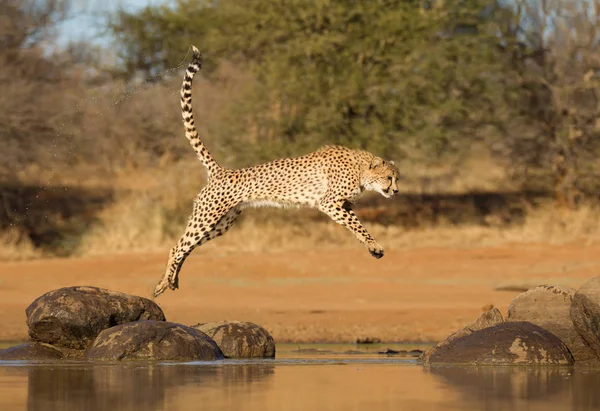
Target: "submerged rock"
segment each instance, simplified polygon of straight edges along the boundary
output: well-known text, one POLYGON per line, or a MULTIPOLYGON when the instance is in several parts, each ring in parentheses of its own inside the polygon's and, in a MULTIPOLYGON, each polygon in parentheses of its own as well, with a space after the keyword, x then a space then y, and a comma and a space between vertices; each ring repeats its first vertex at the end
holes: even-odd
POLYGON ((92 340, 103 330, 121 324, 141 320, 152 320, 165 321, 165 316, 159 306, 152 301, 148 299, 95 287, 77 286, 63 288, 51 291, 39 297, 26 309, 27 321, 29 328, 29 335, 31 340, 74 349, 85 349, 92 340))
POLYGON ((0 350, 0 360, 13 360, 36 361, 59 360, 64 358, 65 354, 58 349, 48 344, 43 343, 31 342, 7 348, 7 349, 0 350))
POLYGON ((224 322, 207 323, 194 325, 193 328, 197 329, 205 333, 215 341, 222 351, 225 356, 229 358, 274 358, 276 351, 275 342, 271 335, 262 327, 250 322, 230 321, 222 321, 224 322))
MULTIPOLYGON (((423 355, 423 351, 422 350, 414 349, 409 351, 405 350, 395 350, 387 348, 385 351, 378 351, 377 354, 385 355, 390 356, 405 356, 418 357, 423 355)), ((365 353, 359 351, 358 354, 363 354, 365 353)))
POLYGON ((508 308, 507 321, 526 321, 537 325, 549 331, 560 339, 569 349, 574 358, 576 363, 587 364, 593 364, 598 362, 595 353, 585 343, 576 329, 571 319, 570 312, 575 290, 567 287, 548 285, 540 285, 521 294, 514 299, 508 308))
POLYGON ((584 284, 578 289, 573 297, 573 301, 570 308, 570 316, 573 322, 575 328, 585 342, 594 352, 596 356, 596 361, 600 360, 600 276, 591 279, 584 284))
POLYGON ((86 358, 93 360, 178 360, 182 361, 203 360, 218 360, 224 358, 223 354, 215 342, 205 334, 193 328, 171 322, 159 321, 139 321, 119 325, 102 331, 93 342, 86 352, 86 358))
POLYGON ((431 354, 437 350, 449 344, 455 339, 469 335, 476 331, 497 325, 503 322, 503 318, 501 313, 497 308, 493 308, 480 315, 480 316, 476 321, 457 331, 449 336, 444 340, 440 342, 430 349, 426 351, 421 355, 420 359, 428 363, 431 354))
POLYGON ((444 345, 432 350, 428 357, 428 363, 449 363, 475 365, 569 365, 574 363, 574 359, 565 344, 557 337, 548 331, 536 325, 526 322, 505 322, 495 326, 479 330, 453 340, 444 345))

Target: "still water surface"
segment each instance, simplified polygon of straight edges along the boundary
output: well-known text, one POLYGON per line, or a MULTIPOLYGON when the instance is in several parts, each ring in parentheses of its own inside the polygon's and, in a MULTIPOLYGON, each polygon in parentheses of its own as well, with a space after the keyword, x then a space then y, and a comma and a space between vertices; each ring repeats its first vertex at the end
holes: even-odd
POLYGON ((173 363, 122 363, 102 364, 78 363, 30 364, 18 362, 0 362, 0 410, 235 410, 470 410, 600 410, 600 369, 577 369, 565 367, 423 367, 410 357, 392 357, 366 352, 359 354, 340 349, 314 351, 314 347, 278 346, 278 356, 276 360, 173 363))

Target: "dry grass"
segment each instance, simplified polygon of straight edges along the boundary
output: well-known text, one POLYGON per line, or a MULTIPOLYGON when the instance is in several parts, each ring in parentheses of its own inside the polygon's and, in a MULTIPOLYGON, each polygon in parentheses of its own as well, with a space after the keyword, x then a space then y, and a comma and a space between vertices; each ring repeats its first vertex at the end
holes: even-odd
POLYGON ((507 174, 505 165, 499 163, 484 146, 473 144, 470 148, 465 158, 461 160, 459 164, 451 165, 444 162, 435 162, 417 152, 409 152, 408 160, 398 161, 402 179, 401 185, 404 192, 427 194, 460 194, 474 192, 492 192, 517 190, 520 188, 515 185, 507 174))
POLYGON ((37 258, 41 257, 43 254, 41 250, 35 247, 33 243, 25 235, 14 228, 11 228, 4 232, 0 232, 0 260, 23 260, 37 258))
MULTIPOLYGON (((131 190, 101 212, 97 223, 84 233, 77 251, 78 255, 100 254, 139 251, 166 251, 173 246, 183 231, 193 198, 204 182, 203 170, 194 162, 189 164, 181 163, 167 171, 161 170, 148 171, 141 175, 126 175, 115 182, 117 188, 131 190)), ((377 240, 388 250, 428 246, 451 247, 473 247, 523 242, 558 244, 577 242, 600 243, 600 210, 595 206, 584 206, 577 210, 559 210, 550 203, 534 208, 530 208, 523 224, 503 225, 490 216, 487 225, 468 224, 458 225, 443 224, 408 230, 394 225, 385 226, 372 221, 366 221, 365 225, 377 240)), ((261 209, 246 210, 227 235, 203 246, 204 252, 267 251, 346 248, 359 248, 360 246, 348 231, 314 210, 291 210, 261 209)), ((476 182, 439 182, 426 188, 414 185, 411 190, 425 192, 439 191, 443 187, 460 192, 466 188, 483 190, 476 182)), ((369 210, 358 208, 356 214, 366 216, 369 210)), ((488 166, 489 173, 498 173, 497 169, 488 166)))
MULTIPOLYGON (((51 184, 82 187, 91 190, 111 188, 115 193, 115 199, 94 216, 93 222, 65 239, 73 255, 86 255, 156 251, 165 252, 173 246, 183 232, 193 199, 205 181, 204 169, 191 154, 190 159, 156 167, 122 169, 108 176, 102 173, 97 174, 93 167, 80 166, 75 173, 72 169, 56 170, 51 184)), ((357 213, 373 236, 388 250, 418 247, 474 247, 526 242, 558 244, 575 242, 600 243, 600 209, 595 206, 584 206, 577 210, 559 210, 551 203, 527 209, 525 220, 520 224, 507 224, 493 214, 485 218, 485 224, 425 224, 413 229, 406 229, 398 224, 378 225, 377 215, 381 208, 361 208, 359 201, 357 213)), ((227 235, 203 246, 203 252, 267 251, 349 248, 360 252, 360 246, 350 233, 315 210, 291 210, 261 209, 246 210, 227 235)), ((424 167, 417 162, 400 164, 404 179, 401 189, 406 192, 427 194, 511 191, 503 169, 484 156, 477 154, 467 166, 452 172, 441 166, 424 167)), ((43 254, 24 238, 13 231, 0 237, 0 260, 34 258, 43 254)), ((35 179, 36 170, 27 170, 31 177, 21 179, 36 183, 45 183, 35 179)), ((393 207, 394 201, 384 203, 393 207)))
MULTIPOLYGON (((395 226, 384 226, 376 223, 366 224, 373 236, 388 250, 418 247, 473 247, 497 245, 508 243, 537 243, 560 244, 576 242, 596 243, 600 242, 600 210, 594 207, 585 207, 576 211, 559 211, 550 206, 535 210, 522 226, 504 227, 488 227, 472 225, 431 227, 408 230, 395 226)), ((349 248, 357 247, 358 243, 347 230, 329 221, 306 222, 290 221, 278 215, 274 222, 260 217, 249 217, 228 236, 219 241, 223 247, 248 251, 263 251, 273 249, 280 249, 349 248)))
MULTIPOLYGON (((408 230, 395 226, 385 226, 375 223, 365 224, 374 237, 388 250, 422 247, 473 247, 492 246, 510 243, 526 243, 559 244, 582 242, 589 244, 600 243, 600 209, 585 206, 582 210, 562 212, 549 207, 537 210, 521 226, 505 227, 489 227, 470 225, 432 227, 408 230)), ((272 251, 353 248, 359 249, 360 245, 346 229, 325 219, 314 221, 315 215, 309 212, 290 210, 249 210, 226 235, 203 246, 204 252, 228 252, 243 251, 266 252, 272 251)), ((127 204, 118 204, 110 210, 111 218, 93 229, 84 237, 79 253, 84 255, 139 251, 167 251, 175 244, 179 234, 186 226, 181 220, 167 231, 165 227, 169 224, 160 209, 152 206, 148 198, 140 198, 127 204)))

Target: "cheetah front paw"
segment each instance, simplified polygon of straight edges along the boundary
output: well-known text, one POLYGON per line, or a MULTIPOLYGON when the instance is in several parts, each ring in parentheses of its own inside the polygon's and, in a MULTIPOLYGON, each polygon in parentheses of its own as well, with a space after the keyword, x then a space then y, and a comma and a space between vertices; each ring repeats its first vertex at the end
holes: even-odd
POLYGON ((378 259, 384 256, 384 251, 382 247, 378 246, 375 247, 373 247, 369 248, 369 251, 372 256, 378 259))

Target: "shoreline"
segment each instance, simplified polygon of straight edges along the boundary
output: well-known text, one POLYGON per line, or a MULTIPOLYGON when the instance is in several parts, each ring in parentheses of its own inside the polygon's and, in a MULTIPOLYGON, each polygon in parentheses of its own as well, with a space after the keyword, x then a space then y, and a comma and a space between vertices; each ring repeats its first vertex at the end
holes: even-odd
MULTIPOLYGON (((250 321, 265 327, 279 343, 303 344, 314 343, 353 343, 358 338, 368 338, 388 342, 437 342, 476 319, 484 311, 494 305, 505 317, 509 303, 524 289, 542 284, 561 285, 576 288, 597 274, 600 268, 600 245, 570 245, 512 244, 495 247, 463 248, 436 247, 389 250, 383 260, 375 260, 360 248, 349 249, 271 252, 231 252, 208 246, 190 256, 182 270, 179 290, 167 292, 154 301, 163 309, 167 320, 187 325, 224 320, 250 321)), ((147 253, 61 259, 39 259, 28 261, 0 262, 0 341, 21 341, 27 338, 25 310, 34 299, 53 289, 78 285, 90 285, 149 298, 164 269, 164 253, 147 253)))

